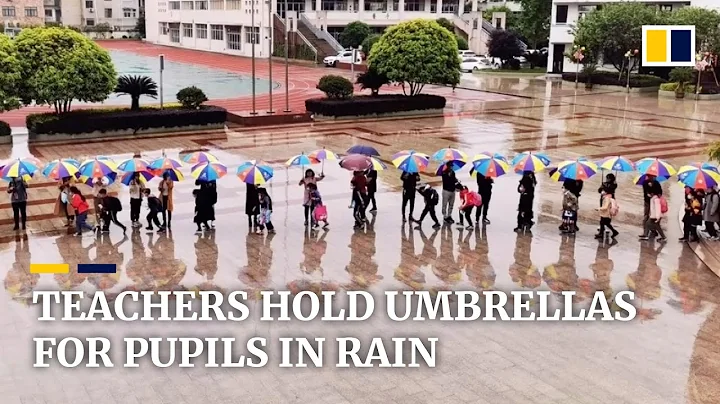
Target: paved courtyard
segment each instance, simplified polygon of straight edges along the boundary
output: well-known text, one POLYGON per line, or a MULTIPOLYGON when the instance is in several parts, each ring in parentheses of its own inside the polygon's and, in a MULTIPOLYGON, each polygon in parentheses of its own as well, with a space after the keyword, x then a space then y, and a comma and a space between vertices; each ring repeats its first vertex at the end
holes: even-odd
MULTIPOLYGON (((489 150, 511 155, 526 150, 543 150, 556 162, 580 156, 595 158, 619 154, 635 159, 648 156, 664 157, 675 164, 701 160, 706 146, 720 138, 718 107, 713 103, 679 102, 619 93, 575 91, 575 87, 522 79, 478 79, 467 75, 462 86, 493 91, 459 90, 457 94, 474 94, 472 99, 454 98, 442 117, 332 122, 252 129, 241 128, 133 139, 29 145, 18 137, 13 146, 0 146, 0 160, 31 155, 45 161, 63 157, 84 158, 101 154, 121 160, 137 153, 150 160, 164 153, 171 157, 193 150, 209 150, 229 166, 229 175, 218 182, 217 230, 201 235, 194 235, 192 188, 188 166, 183 169, 188 179, 176 185, 172 233, 163 235, 140 231, 74 238, 52 213, 57 185, 40 177, 31 182, 28 231, 15 234, 8 200, 0 202, 0 261, 5 293, 0 292, 0 392, 4 403, 343 403, 659 403, 720 403, 720 332, 720 280, 690 247, 672 242, 680 234, 676 218, 682 201, 682 188, 671 182, 664 184, 671 206, 667 231, 671 241, 664 245, 637 242, 642 211, 641 194, 629 175, 620 175, 618 227, 621 233, 616 244, 604 245, 595 240, 598 177, 588 182, 581 200, 580 233, 574 238, 561 237, 557 230, 561 197, 560 185, 541 174, 535 205, 538 223, 532 234, 514 234, 517 175, 497 179, 487 227, 469 231, 455 228, 413 230, 401 223, 399 171, 390 169, 379 173, 378 212, 366 231, 353 231, 349 200, 349 173, 332 164, 312 167, 327 174, 319 186, 329 210, 330 228, 306 234, 302 214, 301 168, 284 169, 282 164, 289 156, 323 147, 340 152, 357 143, 378 148, 386 160, 397 150, 412 149, 430 153, 449 145, 473 153, 489 150), (595 289, 611 293, 629 289, 637 293, 638 318, 631 323, 441 323, 436 321, 396 324, 380 316, 363 323, 269 323, 252 320, 241 323, 38 323, 39 309, 30 303, 33 289, 119 292, 125 290, 247 290, 253 297, 261 290, 410 290, 576 290, 584 301, 595 289), (242 341, 252 337, 361 337, 439 337, 437 369, 336 369, 330 360, 324 369, 280 369, 277 343, 270 348, 270 364, 263 369, 122 368, 122 337, 232 336, 242 341), (105 336, 113 340, 115 369, 34 369, 33 336, 105 336), (240 162, 261 158, 277 168, 270 187, 277 235, 249 235, 244 211, 245 187, 233 174, 240 162), (31 275, 29 263, 117 263, 118 275, 31 275)), ((127 188, 114 185, 111 189, 127 202, 127 188)), ((474 181, 464 169, 458 178, 470 186, 474 181)), ((422 180, 437 185, 439 179, 426 174, 422 180)), ((119 217, 129 223, 127 205, 119 217)))

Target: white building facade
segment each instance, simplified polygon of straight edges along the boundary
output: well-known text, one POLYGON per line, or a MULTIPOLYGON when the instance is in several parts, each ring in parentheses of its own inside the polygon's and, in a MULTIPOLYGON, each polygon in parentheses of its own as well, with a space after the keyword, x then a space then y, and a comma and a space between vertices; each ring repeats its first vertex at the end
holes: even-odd
POLYGON ((633 1, 646 4, 650 7, 655 7, 667 11, 672 11, 682 7, 690 6, 720 9, 720 0, 687 0, 683 1, 675 0, 606 0, 602 1, 582 0, 553 0, 550 35, 549 39, 547 72, 557 74, 565 72, 576 72, 577 66, 564 56, 571 52, 574 39, 572 31, 578 20, 599 7, 608 4, 624 1, 633 1))

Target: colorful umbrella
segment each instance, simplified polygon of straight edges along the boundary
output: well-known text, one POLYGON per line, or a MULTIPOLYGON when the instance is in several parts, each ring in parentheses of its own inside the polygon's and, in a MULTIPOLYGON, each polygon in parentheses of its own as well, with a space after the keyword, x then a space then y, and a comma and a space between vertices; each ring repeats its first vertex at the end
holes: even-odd
POLYGON ((145 183, 155 177, 153 174, 147 171, 141 171, 136 173, 134 172, 127 172, 121 176, 121 183, 127 186, 129 186, 132 179, 135 174, 139 174, 140 183, 144 184, 145 183))
POLYGON ((483 159, 487 159, 492 158, 496 159, 501 160, 509 164, 509 162, 506 157, 499 153, 493 152, 485 151, 475 155, 473 158, 473 162, 483 159))
POLYGON ((572 160, 568 161, 564 161, 558 165, 558 170, 561 176, 567 179, 578 180, 586 180, 596 174, 598 168, 596 164, 587 160, 572 160))
POLYGON ((285 162, 285 166, 299 166, 303 167, 307 165, 310 165, 319 163, 319 160, 302 153, 302 154, 294 156, 285 162))
POLYGON ((99 178, 107 176, 111 173, 115 173, 117 169, 115 163, 110 160, 100 159, 97 158, 83 162, 79 168, 79 172, 82 177, 86 177, 99 178))
POLYGON ((155 176, 161 177, 165 174, 168 174, 171 181, 178 182, 184 180, 184 175, 177 169, 164 169, 166 170, 158 169, 153 169, 148 171, 155 176))
POLYGON ((679 168, 677 172, 678 177, 683 173, 689 171, 693 171, 698 169, 702 169, 712 171, 720 174, 720 169, 716 166, 710 163, 706 162, 701 163, 697 162, 698 163, 693 163, 685 165, 679 168))
POLYGON ((150 170, 149 163, 145 160, 138 158, 134 158, 123 161, 117 167, 118 170, 126 172, 145 172, 150 170))
POLYGON ((174 159, 163 156, 163 157, 153 160, 150 164, 150 168, 153 170, 162 170, 162 171, 171 169, 176 170, 182 167, 182 163, 174 159))
POLYGON ((314 151, 309 154, 310 157, 320 161, 330 160, 329 161, 339 160, 339 156, 335 153, 331 151, 324 148, 323 149, 319 149, 314 151))
POLYGON ((273 177, 274 173, 272 168, 264 163, 253 160, 239 166, 237 170, 237 175, 243 182, 256 185, 264 185, 273 177))
POLYGON ((460 150, 448 147, 449 148, 444 148, 439 150, 432 155, 432 160, 441 162, 457 160, 465 162, 468 160, 468 155, 460 150))
POLYGON ((210 163, 214 162, 218 162, 217 157, 210 153, 205 151, 197 151, 182 156, 181 160, 186 163, 195 165, 197 164, 210 162, 210 163))
POLYGON ((192 167, 191 175, 196 179, 202 181, 212 181, 217 180, 221 178, 227 174, 227 167, 221 163, 215 162, 217 163, 203 163, 192 167))
POLYGON ((443 173, 445 169, 446 163, 450 163, 453 171, 457 171, 459 170, 466 165, 466 162, 459 160, 449 160, 438 166, 437 170, 436 171, 436 176, 441 176, 443 173))
POLYGON ((604 159, 596 163, 599 169, 621 172, 630 172, 635 171, 636 168, 634 163, 626 158, 621 156, 612 156, 604 159))
POLYGON ((79 179, 80 182, 92 187, 97 181, 101 181, 103 185, 107 186, 113 183, 117 178, 117 172, 111 172, 106 175, 101 177, 81 176, 79 179))
POLYGON ((348 155, 349 154, 357 154, 369 156, 380 156, 380 153, 374 148, 370 146, 362 145, 355 145, 351 147, 347 150, 348 155))
MULTIPOLYGON (((648 176, 646 175, 641 175, 636 177, 633 181, 635 185, 644 185, 644 183, 648 180, 648 176)), ((658 177, 654 178, 658 183, 661 183, 666 181, 670 178, 669 177, 657 176, 658 177)))
POLYGON ((558 168, 556 167, 550 169, 548 173, 551 179, 552 180, 558 182, 562 182, 566 180, 566 178, 562 176, 558 168))
POLYGON ((429 164, 429 157, 422 153, 417 153, 413 151, 409 151, 407 154, 399 155, 395 155, 392 162, 397 168, 403 171, 411 173, 417 173, 426 169, 429 164))
POLYGON ((635 164, 637 168, 641 175, 654 175, 658 177, 669 177, 675 175, 676 171, 674 167, 665 161, 658 158, 645 158, 636 162, 635 164))
POLYGON ((80 164, 77 160, 71 159, 60 159, 52 161, 45 166, 42 171, 42 175, 53 180, 60 180, 67 177, 74 177, 79 171, 80 164))
POLYGON ((509 164, 503 159, 495 157, 490 157, 487 155, 483 154, 475 156, 472 169, 473 173, 479 173, 486 177, 495 178, 505 174, 510 171, 509 164))
POLYGON ((708 169, 696 168, 693 170, 688 170, 682 171, 686 167, 681 167, 681 172, 678 176, 679 182, 694 189, 702 189, 704 190, 715 187, 720 183, 720 173, 708 169))
POLYGON ((386 169, 387 167, 384 163, 377 158, 372 156, 371 155, 370 160, 372 164, 371 169, 377 171, 381 171, 386 169))
POLYGON ((7 178, 13 178, 22 177, 23 179, 27 179, 27 177, 32 177, 38 169, 38 165, 36 159, 18 159, 8 163, 0 170, 0 177, 7 178))
POLYGON ((515 172, 521 173, 526 171, 537 172, 544 170, 550 163, 550 158, 541 153, 524 152, 519 154, 513 159, 511 164, 515 172))

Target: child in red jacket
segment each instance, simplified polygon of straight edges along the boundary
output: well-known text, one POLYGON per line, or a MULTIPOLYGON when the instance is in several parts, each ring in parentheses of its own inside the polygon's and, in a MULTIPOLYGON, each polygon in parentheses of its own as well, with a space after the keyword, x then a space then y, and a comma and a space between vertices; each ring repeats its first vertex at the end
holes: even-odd
POLYGON ((460 193, 461 206, 460 207, 460 218, 459 227, 463 227, 463 215, 467 224, 467 229, 473 229, 473 224, 471 218, 471 214, 474 208, 480 209, 482 205, 482 198, 477 192, 469 190, 467 186, 462 186, 460 193))

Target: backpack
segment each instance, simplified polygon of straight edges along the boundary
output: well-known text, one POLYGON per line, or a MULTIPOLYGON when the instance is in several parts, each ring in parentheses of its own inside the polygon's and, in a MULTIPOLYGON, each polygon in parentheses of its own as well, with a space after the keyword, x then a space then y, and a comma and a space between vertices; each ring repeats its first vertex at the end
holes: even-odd
POLYGON ((438 204, 439 200, 439 196, 436 190, 431 188, 427 191, 428 193, 428 204, 434 206, 438 204))
POLYGON ((473 191, 469 192, 466 198, 467 198, 467 203, 469 206, 473 206, 478 207, 482 205, 482 199, 480 195, 476 192, 473 191))
POLYGON ((610 207, 609 212, 611 217, 616 217, 619 212, 619 206, 617 202, 614 198, 611 198, 610 203, 610 207))
POLYGON ((659 196, 660 208, 662 214, 663 214, 667 213, 669 209, 668 206, 667 200, 662 196, 659 196))
POLYGON ((316 205, 314 209, 313 213, 315 221, 326 221, 328 216, 326 206, 322 205, 316 205))

